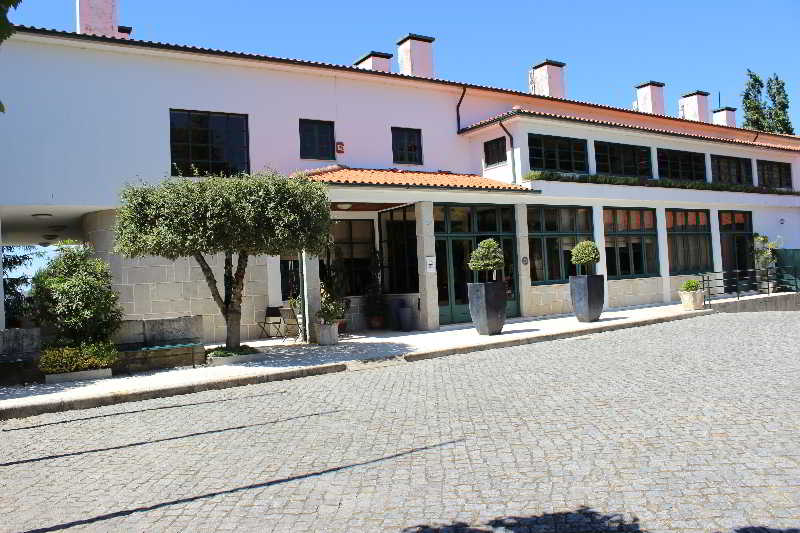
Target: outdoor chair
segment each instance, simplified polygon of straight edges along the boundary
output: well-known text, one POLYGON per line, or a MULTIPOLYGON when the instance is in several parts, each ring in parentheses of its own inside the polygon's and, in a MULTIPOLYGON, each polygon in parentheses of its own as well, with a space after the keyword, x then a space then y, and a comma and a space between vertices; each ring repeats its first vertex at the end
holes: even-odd
POLYGON ((289 327, 293 325, 296 329, 296 333, 295 338, 300 338, 301 334, 301 319, 298 317, 293 308, 289 307, 280 307, 280 313, 284 329, 283 338, 286 339, 289 327))
POLYGON ((280 336, 285 337, 285 335, 282 331, 283 319, 280 311, 281 307, 267 307, 263 321, 258 324, 263 335, 268 338, 280 336))

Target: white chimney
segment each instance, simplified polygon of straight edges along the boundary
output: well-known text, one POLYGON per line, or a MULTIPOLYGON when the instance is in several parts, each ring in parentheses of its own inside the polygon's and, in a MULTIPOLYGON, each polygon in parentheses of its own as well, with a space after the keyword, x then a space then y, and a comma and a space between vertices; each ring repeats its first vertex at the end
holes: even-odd
POLYGON ((566 64, 562 62, 547 59, 541 63, 532 67, 529 72, 529 89, 532 94, 547 96, 558 98, 566 98, 565 71, 566 64))
POLYGON ((411 33, 397 41, 398 51, 398 60, 400 73, 413 76, 434 78, 433 50, 433 44, 435 38, 411 33))
POLYGON ((709 122, 709 117, 708 92, 698 90, 694 92, 683 95, 679 100, 679 118, 683 118, 689 120, 704 122, 709 122))
POLYGON ((735 116, 736 108, 732 107, 723 107, 713 111, 713 124, 727 126, 732 127, 736 127, 736 118, 735 116))
POLYGON ((76 0, 76 5, 77 33, 95 35, 125 39, 129 39, 133 28, 117 25, 118 15, 118 9, 117 0, 76 0))
POLYGON ((374 51, 371 51, 363 56, 354 63, 355 67, 371 70, 385 72, 391 72, 391 62, 392 54, 374 51))
POLYGON ((641 112, 660 115, 665 115, 664 94, 664 83, 651 80, 636 86, 636 109, 641 112))

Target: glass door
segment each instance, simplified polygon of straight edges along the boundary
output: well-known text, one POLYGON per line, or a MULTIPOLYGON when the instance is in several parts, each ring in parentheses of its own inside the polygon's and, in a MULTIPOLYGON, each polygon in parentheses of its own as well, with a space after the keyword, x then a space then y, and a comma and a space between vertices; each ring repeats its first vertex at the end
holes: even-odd
POLYGON ((719 211, 721 248, 724 277, 724 289, 726 293, 732 293, 737 291, 737 284, 740 291, 749 291, 757 289, 755 273, 749 270, 755 269, 754 250, 754 239, 752 231, 752 218, 750 212, 730 211, 719 211))

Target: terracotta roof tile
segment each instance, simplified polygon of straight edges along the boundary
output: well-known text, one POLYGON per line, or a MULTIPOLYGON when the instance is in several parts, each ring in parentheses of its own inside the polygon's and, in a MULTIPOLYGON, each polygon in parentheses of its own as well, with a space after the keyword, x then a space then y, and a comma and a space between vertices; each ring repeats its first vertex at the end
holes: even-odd
POLYGON ((303 173, 313 180, 331 184, 360 185, 368 185, 457 189, 493 190, 500 191, 531 192, 529 188, 486 178, 473 174, 458 174, 445 171, 428 172, 422 171, 411 171, 399 169, 376 169, 354 168, 338 165, 312 170, 303 173))

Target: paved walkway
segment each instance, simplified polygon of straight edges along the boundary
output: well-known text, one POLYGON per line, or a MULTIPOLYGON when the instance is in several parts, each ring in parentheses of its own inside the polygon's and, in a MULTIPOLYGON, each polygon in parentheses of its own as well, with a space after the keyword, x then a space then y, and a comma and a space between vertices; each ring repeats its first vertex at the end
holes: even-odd
POLYGON ((599 322, 587 324, 578 322, 573 315, 542 319, 513 319, 505 326, 502 336, 480 336, 471 325, 445 326, 442 330, 434 332, 383 332, 376 334, 352 334, 335 346, 323 346, 294 343, 290 341, 274 340, 255 341, 246 343, 265 352, 261 361, 213 367, 180 368, 98 380, 55 384, 35 384, 11 387, 0 387, 0 409, 68 402, 103 396, 123 396, 147 391, 151 392, 176 387, 201 387, 206 384, 232 379, 271 375, 291 370, 348 362, 349 369, 360 368, 359 361, 389 358, 411 354, 422 357, 426 354, 434 355, 449 351, 455 352, 474 351, 488 345, 510 345, 550 338, 559 335, 571 335, 594 331, 599 329, 632 327, 640 324, 689 316, 679 305, 669 305, 610 311, 604 313, 599 322))
POLYGON ((563 340, 329 375, 0 422, 0 532, 61 531, 455 532, 462 531, 593 533, 610 531, 784 533, 800 529, 800 311, 751 314, 720 314, 563 340))

